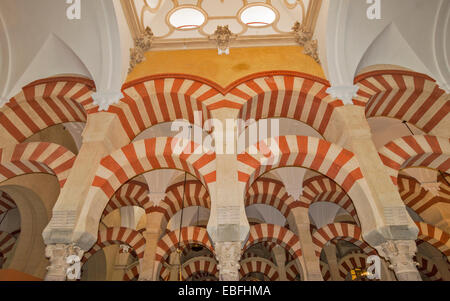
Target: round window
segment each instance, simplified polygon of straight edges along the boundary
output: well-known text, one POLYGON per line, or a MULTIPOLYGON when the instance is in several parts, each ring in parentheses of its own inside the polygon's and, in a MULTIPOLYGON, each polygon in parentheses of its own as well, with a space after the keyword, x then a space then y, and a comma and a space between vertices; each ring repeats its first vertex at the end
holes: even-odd
POLYGON ((240 16, 241 21, 245 24, 252 27, 259 27, 266 26, 272 24, 275 20, 277 15, 274 10, 267 6, 261 5, 254 5, 246 7, 241 13, 240 16))
POLYGON ((169 19, 170 24, 177 29, 194 29, 200 27, 205 22, 206 18, 204 14, 199 10, 195 8, 191 7, 182 7, 177 9, 170 14, 169 19))

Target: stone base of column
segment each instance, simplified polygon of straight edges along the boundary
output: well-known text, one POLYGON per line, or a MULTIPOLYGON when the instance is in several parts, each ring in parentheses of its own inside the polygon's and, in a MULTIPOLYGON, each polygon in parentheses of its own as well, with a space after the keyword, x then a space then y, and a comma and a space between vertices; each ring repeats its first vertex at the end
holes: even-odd
POLYGON ((215 250, 218 263, 219 277, 219 281, 239 281, 239 272, 240 266, 239 262, 241 254, 241 242, 219 242, 215 243, 215 250))
POLYGON ((394 270, 396 276, 399 281, 422 281, 421 277, 417 269, 417 263, 412 259, 417 251, 417 247, 415 241, 409 240, 389 240, 377 247, 376 248, 379 254, 390 262, 389 268, 394 270))

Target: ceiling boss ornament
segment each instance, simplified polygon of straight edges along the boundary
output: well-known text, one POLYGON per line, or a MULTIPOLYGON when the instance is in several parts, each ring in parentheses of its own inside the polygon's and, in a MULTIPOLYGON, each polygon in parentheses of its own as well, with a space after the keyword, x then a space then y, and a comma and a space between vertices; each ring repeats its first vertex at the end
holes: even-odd
POLYGON ((312 40, 313 34, 313 33, 306 28, 307 27, 302 24, 301 24, 297 21, 292 28, 292 31, 295 36, 296 41, 299 45, 304 47, 304 51, 303 53, 312 57, 316 62, 320 64, 320 61, 318 53, 318 44, 317 40, 312 40))
POLYGON ((144 61, 145 61, 145 52, 149 51, 152 45, 154 35, 152 31, 149 27, 146 27, 144 31, 141 35, 141 36, 135 39, 134 41, 134 45, 135 47, 130 49, 130 64, 128 72, 130 73, 135 67, 138 64, 144 61))

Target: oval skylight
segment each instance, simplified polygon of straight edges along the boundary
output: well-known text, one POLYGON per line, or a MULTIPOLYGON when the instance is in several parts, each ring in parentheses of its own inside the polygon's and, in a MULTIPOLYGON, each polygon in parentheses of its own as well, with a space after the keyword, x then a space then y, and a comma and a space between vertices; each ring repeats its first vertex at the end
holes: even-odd
POLYGON ((174 27, 178 29, 194 29, 200 27, 205 22, 206 18, 204 14, 199 10, 194 8, 188 7, 183 7, 176 10, 170 15, 169 20, 170 24, 174 27))
POLYGON ((247 7, 243 10, 240 16, 241 21, 245 24, 252 27, 259 27, 266 26, 271 24, 275 21, 276 17, 276 12, 267 6, 261 5, 255 5, 247 7))

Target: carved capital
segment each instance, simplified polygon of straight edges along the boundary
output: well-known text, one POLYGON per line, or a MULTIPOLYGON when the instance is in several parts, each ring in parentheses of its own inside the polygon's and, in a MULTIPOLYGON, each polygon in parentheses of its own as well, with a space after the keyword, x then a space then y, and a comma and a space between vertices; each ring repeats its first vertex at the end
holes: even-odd
POLYGON ((99 111, 107 111, 110 105, 115 104, 116 104, 124 97, 121 91, 103 91, 101 92, 96 92, 91 95, 93 99, 95 104, 99 106, 99 111))
POLYGON ((353 104, 353 97, 357 96, 357 91, 358 93, 359 88, 356 84, 352 86, 333 86, 329 88, 325 91, 333 97, 341 100, 346 104, 353 104))
MULTIPOLYGON (((80 274, 76 269, 72 270, 71 267, 73 265, 79 265, 84 252, 81 248, 73 244, 56 244, 54 245, 48 245, 45 250, 45 255, 49 260, 50 264, 47 268, 47 273, 45 279, 47 281, 65 281, 70 273, 80 274)), ((79 268, 80 266, 76 267, 79 268)))
POLYGON ((220 281, 239 281, 239 270, 240 266, 239 262, 241 255, 241 242, 216 242, 215 247, 216 255, 218 263, 217 267, 220 273, 220 281))
POLYGON ((412 259, 417 251, 417 247, 414 240, 389 240, 384 243, 376 247, 375 247, 379 254, 390 262, 389 268, 393 269, 399 281, 421 281, 420 275, 416 267, 419 265, 412 259))

